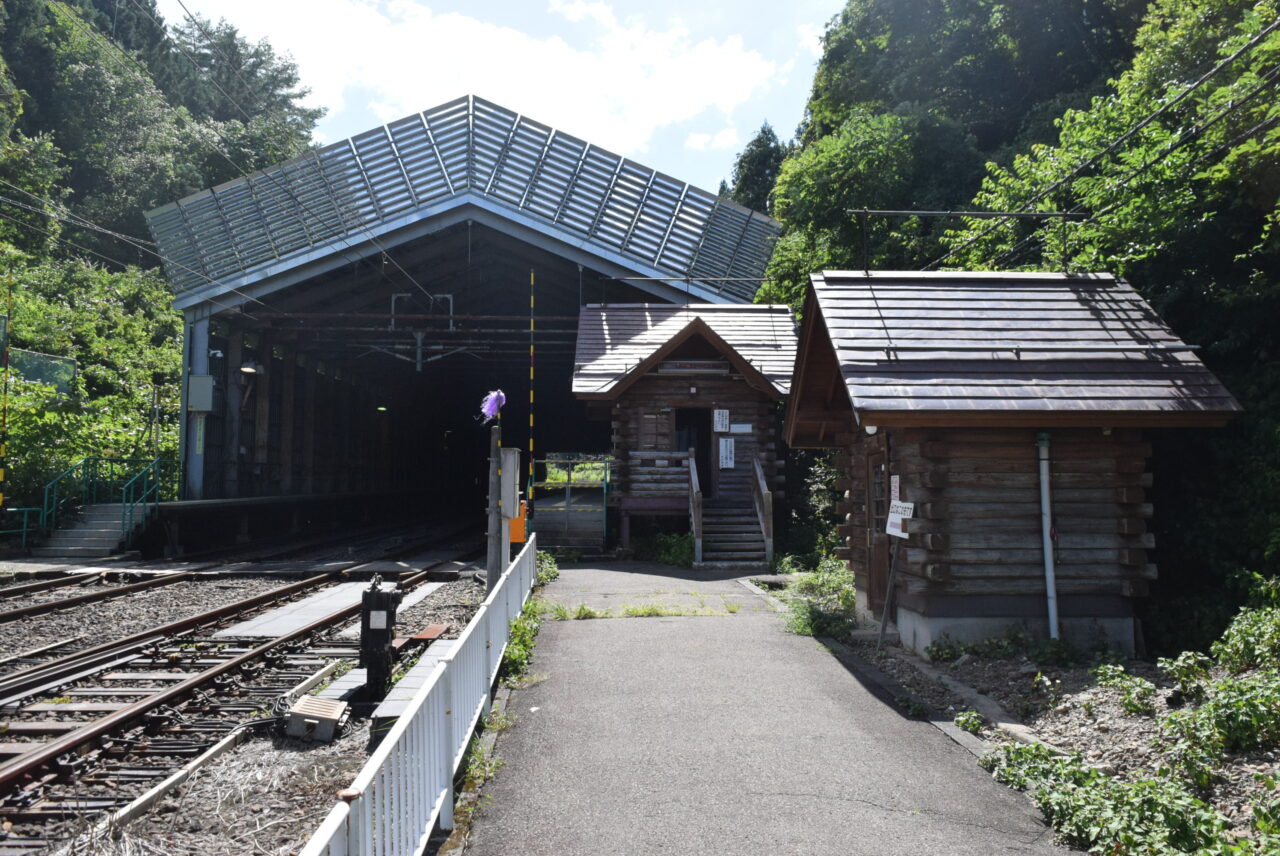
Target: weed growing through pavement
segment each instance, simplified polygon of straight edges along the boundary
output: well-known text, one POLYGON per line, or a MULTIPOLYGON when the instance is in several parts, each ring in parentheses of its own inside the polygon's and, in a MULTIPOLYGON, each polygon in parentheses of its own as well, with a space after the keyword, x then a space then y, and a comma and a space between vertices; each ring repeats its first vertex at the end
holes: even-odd
POLYGON ((547 551, 538 550, 536 556, 535 585, 543 586, 557 579, 560 574, 556 557, 547 551))
POLYGON ((602 618, 608 617, 610 613, 609 610, 597 610, 584 603, 580 603, 573 613, 571 617, 576 620, 582 620, 602 618))
POLYGON ((540 627, 543 603, 535 598, 531 598, 524 606, 520 614, 511 622, 509 641, 501 663, 500 674, 503 678, 518 677, 526 670, 532 657, 536 637, 540 627))
POLYGON ((478 738, 472 738, 463 767, 465 772, 464 779, 466 786, 472 789, 477 788, 497 773, 505 762, 493 752, 482 745, 478 738))
POLYGON ((956 726, 970 734, 979 735, 984 724, 984 719, 981 714, 973 710, 965 710, 956 714, 953 721, 956 726))
POLYGON ((518 720, 518 716, 510 712, 505 707, 501 709, 495 708, 491 710, 484 720, 484 729, 487 731, 493 731, 498 732, 506 730, 513 726, 518 720))
POLYGON ((735 614, 740 610, 741 606, 738 602, 725 600, 723 604, 726 611, 730 614, 735 614))

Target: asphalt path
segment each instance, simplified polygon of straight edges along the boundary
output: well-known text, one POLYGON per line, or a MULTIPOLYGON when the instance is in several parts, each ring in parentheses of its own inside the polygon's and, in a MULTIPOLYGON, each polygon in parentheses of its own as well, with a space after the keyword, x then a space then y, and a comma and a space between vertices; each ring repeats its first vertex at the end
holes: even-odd
POLYGON ((714 575, 624 562, 615 567, 566 569, 543 595, 572 608, 581 602, 619 614, 642 600, 696 616, 544 621, 530 672, 544 678, 512 694, 508 708, 519 718, 497 741, 496 752, 505 764, 483 790, 487 798, 473 822, 467 856, 603 856, 607 854, 801 854, 805 856, 929 854, 1065 853, 1024 796, 995 783, 971 755, 927 723, 906 718, 812 638, 788 634, 783 619, 729 574, 714 575))

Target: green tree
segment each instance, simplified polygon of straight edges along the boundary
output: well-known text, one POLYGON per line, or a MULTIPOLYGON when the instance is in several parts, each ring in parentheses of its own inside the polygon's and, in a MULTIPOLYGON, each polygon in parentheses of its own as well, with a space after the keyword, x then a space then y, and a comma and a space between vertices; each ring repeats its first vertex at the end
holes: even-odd
MULTIPOLYGON (((1280 323, 1280 235, 1280 108, 1273 92, 1280 60, 1280 28, 1260 37, 1280 16, 1277 0, 1156 0, 1137 39, 1134 63, 1087 109, 1066 112, 1055 145, 1035 146, 1007 167, 991 166, 974 205, 995 210, 1050 209, 1083 211, 1091 217, 1068 231, 1067 247, 1074 269, 1111 271, 1128 277, 1184 340, 1203 347, 1199 354, 1241 400, 1246 412, 1229 430, 1156 434, 1157 558, 1162 578, 1157 607, 1147 618, 1159 645, 1199 625, 1198 638, 1181 642, 1205 642, 1220 630, 1234 604, 1222 595, 1241 567, 1280 573, 1280 323), (1197 86, 1190 85, 1242 50, 1197 86)), ((1017 266, 1032 269, 1052 267, 1063 248, 1058 229, 973 221, 949 235, 949 264, 969 269, 1017 266)))
POLYGON ((760 212, 772 213, 773 207, 770 195, 787 152, 786 148, 779 140, 769 123, 765 121, 757 133, 736 159, 732 176, 732 188, 726 188, 728 197, 739 204, 760 212))

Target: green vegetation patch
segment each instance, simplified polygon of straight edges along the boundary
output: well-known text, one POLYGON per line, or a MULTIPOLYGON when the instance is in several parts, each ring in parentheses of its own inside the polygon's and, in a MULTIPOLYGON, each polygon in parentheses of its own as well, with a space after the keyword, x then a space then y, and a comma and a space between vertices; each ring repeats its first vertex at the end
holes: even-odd
POLYGON ((787 629, 799 635, 845 637, 856 627, 855 609, 856 595, 853 574, 845 562, 828 556, 821 560, 813 572, 794 573, 783 594, 788 606, 787 629))

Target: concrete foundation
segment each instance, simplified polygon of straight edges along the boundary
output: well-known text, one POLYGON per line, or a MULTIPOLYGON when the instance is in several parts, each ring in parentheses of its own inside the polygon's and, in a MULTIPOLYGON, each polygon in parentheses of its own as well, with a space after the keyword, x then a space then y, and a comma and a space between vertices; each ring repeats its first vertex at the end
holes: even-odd
MULTIPOLYGON (((896 621, 902 645, 922 655, 927 647, 945 634, 950 640, 972 643, 1000 636, 1011 630, 1019 630, 1037 638, 1047 638, 1047 622, 1042 619, 991 616, 981 617, 963 617, 927 616, 909 609, 896 608, 896 621)), ((1061 637, 1074 646, 1085 650, 1107 647, 1132 657, 1135 649, 1135 620, 1131 617, 1061 617, 1060 622, 1061 637)))

